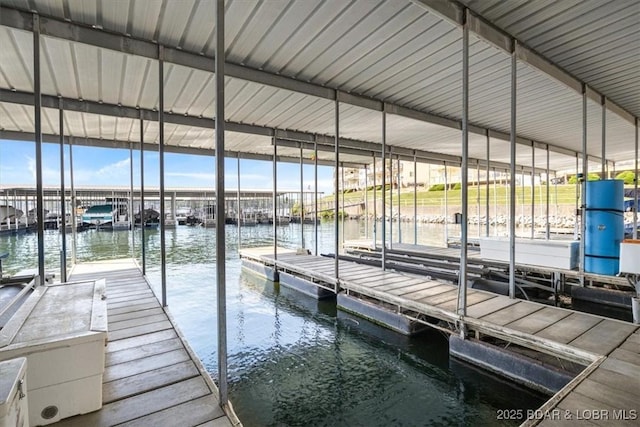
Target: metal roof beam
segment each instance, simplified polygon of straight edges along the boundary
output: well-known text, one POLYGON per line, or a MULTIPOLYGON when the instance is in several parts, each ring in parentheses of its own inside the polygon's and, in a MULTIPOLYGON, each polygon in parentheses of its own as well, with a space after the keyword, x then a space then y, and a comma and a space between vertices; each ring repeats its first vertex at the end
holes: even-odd
MULTIPOLYGON (((138 145, 139 141, 130 141, 81 137, 71 137, 65 136, 64 140, 67 144, 71 141, 72 145, 106 148, 116 148, 128 150, 131 143, 138 145)), ((214 149, 196 148, 181 146, 173 146, 167 145, 164 150, 169 153, 208 156, 215 156, 214 149)), ((31 142, 35 141, 35 134, 31 132, 22 132, 16 131, 0 130, 0 139, 19 141, 31 142)), ((246 160, 258 160, 271 162, 274 156, 252 153, 247 153, 231 151, 225 151, 225 157, 236 158, 239 154, 241 159, 246 160)), ((43 134, 43 142, 59 144, 59 136, 47 134, 43 134)), ((299 163, 299 157, 282 156, 278 156, 277 160, 282 162, 291 163, 299 163)), ((144 150, 148 152, 158 152, 158 145, 151 143, 144 143, 144 150)), ((334 166, 334 162, 329 160, 324 160, 318 159, 318 164, 325 166, 334 166)), ((361 163, 346 162, 344 163, 354 167, 360 167, 361 163)), ((308 164, 315 163, 309 159, 303 159, 303 163, 308 164)))
MULTIPOLYGON (((383 111, 409 118, 460 130, 462 122, 436 115, 403 107, 360 95, 349 93, 232 63, 225 63, 225 75, 240 79, 330 100, 336 100, 351 105, 376 111, 383 111)), ((49 36, 130 54, 137 55, 157 60, 158 56, 158 43, 138 39, 52 18, 42 18, 41 23, 41 33, 49 36)), ((182 50, 163 46, 164 54, 164 61, 209 72, 214 71, 214 58, 182 50)), ((450 0, 411 0, 414 2, 458 24, 462 22, 463 7, 450 0)), ((33 31, 32 13, 1 6, 0 25, 28 31, 33 31)), ((479 32, 486 27, 486 37, 495 41, 506 35, 499 29, 483 21, 473 22, 479 32)), ((469 123, 469 131, 483 136, 488 131, 494 133, 495 137, 509 141, 509 136, 502 132, 475 125, 469 123)), ((519 137, 517 141, 529 141, 519 137)), ((616 113, 624 110, 619 106, 616 113)), ((557 150, 567 150, 559 146, 557 150)))
MULTIPOLYGON (((515 51, 518 59, 539 70, 548 76, 562 83, 582 95, 582 85, 587 83, 582 81, 521 42, 501 28, 491 23, 455 0, 409 0, 413 3, 427 11, 433 13, 457 26, 463 26, 466 12, 466 20, 471 31, 490 44, 509 53, 515 51)), ((614 102, 610 102, 607 107, 632 124, 635 124, 635 116, 614 102)), ((599 103, 604 95, 590 87, 588 97, 599 103)))

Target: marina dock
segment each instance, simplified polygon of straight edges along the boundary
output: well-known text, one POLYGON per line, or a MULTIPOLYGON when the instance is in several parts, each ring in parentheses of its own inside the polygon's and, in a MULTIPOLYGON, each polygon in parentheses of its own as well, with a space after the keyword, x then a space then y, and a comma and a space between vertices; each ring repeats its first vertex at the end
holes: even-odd
MULTIPOLYGON (((637 325, 626 322, 508 297, 469 288, 467 295, 467 316, 461 316, 456 311, 458 286, 418 276, 383 270, 379 267, 339 260, 339 279, 334 276, 334 258, 300 254, 285 248, 277 248, 277 256, 274 260, 273 247, 244 249, 240 252, 243 260, 288 274, 325 289, 338 289, 381 306, 385 306, 406 317, 428 325, 436 324, 433 319, 439 320, 441 325, 447 325, 454 337, 461 322, 476 339, 484 337, 501 340, 506 346, 515 345, 587 367, 554 395, 541 410, 548 411, 560 409, 569 411, 599 409, 609 410, 609 420, 596 420, 607 425, 614 422, 613 416, 626 414, 631 418, 640 408, 640 333, 637 325)), ((617 425, 634 423, 635 419, 615 419, 617 425)), ((530 423, 556 421, 540 417, 530 423)))
POLYGON ((224 412, 219 404, 217 387, 177 327, 170 314, 162 308, 149 285, 135 262, 129 259, 86 263, 74 266, 70 277, 70 281, 80 281, 106 279, 108 328, 108 343, 106 347, 106 364, 103 380, 103 407, 98 411, 65 419, 55 424, 59 426, 110 426, 114 425, 143 426, 179 425, 188 426, 233 426, 242 425, 229 405, 224 412))

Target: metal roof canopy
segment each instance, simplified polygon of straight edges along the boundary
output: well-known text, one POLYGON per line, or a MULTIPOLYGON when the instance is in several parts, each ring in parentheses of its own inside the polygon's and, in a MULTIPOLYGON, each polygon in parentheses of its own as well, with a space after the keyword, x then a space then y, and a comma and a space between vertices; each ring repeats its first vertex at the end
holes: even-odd
MULTIPOLYGON (((390 151, 427 162, 459 164, 461 76, 461 6, 456 2, 416 0, 417 6, 408 2, 359 2, 351 7, 335 1, 311 5, 292 1, 265 3, 227 2, 227 130, 250 133, 245 137, 229 135, 227 148, 236 153, 269 157, 272 134, 284 145, 279 152, 294 161, 299 155, 293 147, 312 148, 313 141, 333 146, 333 99, 340 100, 341 147, 346 147, 341 160, 366 163, 381 140, 380 110, 387 112, 390 151), (300 22, 293 27, 285 22, 300 22)), ((63 96, 68 136, 91 142, 137 141, 135 118, 142 114, 152 121, 157 115, 157 72, 158 43, 164 44, 165 74, 165 112, 167 150, 212 153, 213 139, 208 137, 213 124, 213 4, 209 2, 155 3, 127 1, 128 7, 89 0, 78 10, 65 1, 0 0, 0 31, 0 88, 1 109, 0 135, 34 132, 26 108, 9 111, 9 103, 32 105, 31 57, 33 20, 30 13, 11 8, 35 9, 54 18, 41 18, 43 65, 42 76, 43 106, 57 108, 57 95, 63 96), (99 114, 98 125, 86 129, 91 114, 99 114)), ((508 166, 508 120, 509 52, 515 47, 518 58, 518 131, 518 164, 531 166, 531 147, 550 151, 551 170, 571 168, 580 149, 581 98, 575 91, 582 83, 476 15, 470 14, 471 39, 470 90, 470 156, 478 163, 486 162, 486 133, 490 142, 490 159, 498 167, 508 166)), ((633 116, 607 98, 607 159, 618 161, 633 157, 633 116)), ((588 112, 588 152, 591 160, 600 161, 600 105, 590 102, 588 112)), ((589 99, 602 103, 602 95, 588 88, 589 99)), ((538 159, 547 157, 536 154, 536 170, 545 168, 538 159)), ((326 161, 331 164, 332 155, 327 150, 326 161)))

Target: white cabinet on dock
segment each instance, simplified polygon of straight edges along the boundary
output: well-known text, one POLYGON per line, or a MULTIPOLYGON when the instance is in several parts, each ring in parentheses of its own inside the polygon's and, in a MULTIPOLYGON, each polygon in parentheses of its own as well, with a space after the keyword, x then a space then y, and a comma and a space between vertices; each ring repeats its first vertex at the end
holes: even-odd
POLYGON ((0 332, 0 361, 22 356, 28 359, 27 379, 29 402, 29 420, 31 425, 43 425, 52 423, 64 418, 100 409, 102 405, 102 379, 105 363, 105 348, 107 337, 107 317, 104 280, 40 286, 30 296, 0 332))
MULTIPOLYGON (((539 266, 544 268, 572 270, 578 267, 579 259, 579 241, 549 240, 540 240, 517 238, 515 245, 515 260, 516 264, 539 266)), ((480 237, 480 244, 481 258, 491 260, 506 262, 510 261, 509 239, 502 237, 480 237)))
POLYGON ((640 240, 624 240, 620 246, 620 273, 640 274, 640 240))
POLYGON ((26 368, 27 360, 22 357, 6 361, 0 362, 0 427, 27 427, 29 423, 26 390, 26 368))

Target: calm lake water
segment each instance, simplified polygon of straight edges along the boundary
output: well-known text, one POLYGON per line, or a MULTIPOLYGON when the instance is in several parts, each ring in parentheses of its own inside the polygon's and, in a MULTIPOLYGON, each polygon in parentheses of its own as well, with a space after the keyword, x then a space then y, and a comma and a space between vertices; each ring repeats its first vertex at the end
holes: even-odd
MULTIPOLYGON (((504 409, 536 409, 547 399, 543 396, 515 385, 449 357, 446 337, 441 332, 431 331, 414 338, 407 338, 361 319, 337 311, 334 303, 316 301, 241 271, 236 226, 226 226, 227 267, 228 337, 230 396, 238 415, 246 426, 361 426, 498 425, 505 422, 496 419, 497 411, 504 409)), ((215 229, 179 227, 167 232, 167 275, 169 307, 189 342, 215 378, 217 369, 215 297, 215 229)), ((78 261, 131 257, 131 232, 107 232, 87 231, 78 234, 78 261)), ((12 254, 4 263, 6 273, 14 273, 23 268, 35 268, 37 264, 36 234, 0 238, 0 251, 12 254)), ((160 289, 159 232, 146 230, 147 273, 156 293, 160 289)), ((272 244, 272 226, 243 227, 241 237, 243 247, 272 244)), ((58 269, 60 234, 49 230, 45 235, 47 268, 58 269)), ((442 244, 443 226, 425 224, 419 227, 419 243, 442 244)), ((300 241, 300 224, 278 229, 281 246, 297 247, 300 241)), ((320 225, 319 244, 321 252, 332 252, 333 223, 320 225)), ((345 240, 364 237, 363 223, 348 220, 345 225, 345 240)), ((405 224, 403 241, 413 242, 413 224, 405 224)), ((305 227, 306 246, 313 248, 313 225, 305 227)), ((139 255, 140 233, 137 229, 134 239, 134 252, 139 255)))

